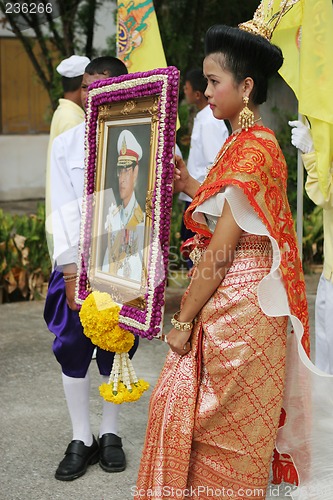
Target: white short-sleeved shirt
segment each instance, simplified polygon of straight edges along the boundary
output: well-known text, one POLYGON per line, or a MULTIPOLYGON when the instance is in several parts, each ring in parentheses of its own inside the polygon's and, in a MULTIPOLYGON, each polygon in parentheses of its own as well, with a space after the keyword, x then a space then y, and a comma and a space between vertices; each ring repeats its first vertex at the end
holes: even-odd
POLYGON ((85 128, 85 121, 81 124, 61 134, 54 139, 51 153, 51 199, 52 221, 54 244, 54 259, 58 265, 63 265, 77 262, 78 245, 80 232, 80 227, 84 181, 84 174, 85 152, 84 146, 85 128))

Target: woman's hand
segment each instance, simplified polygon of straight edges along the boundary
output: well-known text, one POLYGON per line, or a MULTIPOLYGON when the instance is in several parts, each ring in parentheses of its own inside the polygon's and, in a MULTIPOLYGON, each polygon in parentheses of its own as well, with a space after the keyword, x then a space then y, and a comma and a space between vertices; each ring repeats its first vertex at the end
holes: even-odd
POLYGON ((185 355, 189 353, 191 349, 191 345, 189 341, 191 335, 191 331, 187 331, 185 332, 172 328, 168 334, 167 333, 166 341, 173 352, 177 353, 181 356, 185 355))
POLYGON ((175 158, 174 183, 174 193, 183 192, 192 198, 193 198, 196 192, 200 185, 199 182, 190 175, 184 162, 182 158, 176 155, 175 158))
POLYGON ((185 192, 187 184, 189 180, 190 176, 186 167, 185 163, 181 157, 177 155, 175 155, 175 159, 174 182, 174 190, 176 193, 181 192, 185 192))

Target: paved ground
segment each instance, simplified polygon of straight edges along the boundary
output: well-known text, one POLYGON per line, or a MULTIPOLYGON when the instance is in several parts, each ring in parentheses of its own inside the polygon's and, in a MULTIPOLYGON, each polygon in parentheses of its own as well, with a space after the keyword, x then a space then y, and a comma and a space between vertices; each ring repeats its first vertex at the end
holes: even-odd
MULTIPOLYGON (((1 424, 0 443, 1 456, 0 467, 0 500, 131 500, 144 438, 150 389, 138 402, 126 404, 122 410, 120 430, 128 460, 128 467, 123 473, 113 474, 104 473, 98 464, 90 467, 84 476, 72 482, 62 482, 54 479, 55 470, 71 437, 69 419, 62 390, 60 369, 51 352, 52 335, 48 332, 43 319, 43 301, 0 304, 0 420, 1 424)), ((146 379, 153 386, 156 381, 168 349, 166 344, 158 340, 142 341, 135 357, 134 364, 137 375, 146 379)), ((97 434, 101 413, 101 399, 98 393, 99 377, 94 361, 91 366, 92 385, 91 398, 92 429, 97 434)), ((171 316, 178 308, 183 289, 167 288, 165 331, 169 329, 171 316)), ((314 302, 319 273, 306 276, 311 330, 314 331, 314 302)), ((267 499, 290 500, 290 490, 287 486, 270 487, 267 499)), ((27 213, 27 204, 19 202, 15 204, 0 203, 1 208, 17 213, 27 213)), ((35 201, 29 205, 34 212, 35 201)))
MULTIPOLYGON (((55 468, 62 457, 67 443, 71 440, 70 425, 62 389, 60 371, 51 351, 52 338, 43 321, 43 301, 6 304, 0 306, 1 323, 0 330, 0 378, 1 423, 0 448, 2 452, 0 486, 0 498, 4 500, 45 500, 49 499, 74 500, 126 500, 131 498, 131 488, 135 483, 136 475, 145 429, 147 407, 150 391, 137 403, 124 405, 121 421, 121 434, 128 459, 128 467, 125 472, 117 474, 107 474, 97 465, 90 467, 86 475, 80 479, 69 483, 61 482, 53 479, 55 468)), ((155 340, 151 342, 142 341, 135 359, 135 368, 138 375, 154 385, 167 350, 167 345, 161 341, 155 340)), ((95 362, 91 364, 92 383, 91 400, 93 432, 97 433, 101 414, 101 399, 97 391, 100 381, 95 362)), ((172 291, 172 301, 180 297, 180 291, 172 291)))
MULTIPOLYGON (((105 473, 98 465, 91 466, 83 477, 73 482, 61 482, 54 479, 54 472, 71 437, 70 426, 61 385, 61 379, 59 367, 51 352, 52 337, 45 325, 42 316, 44 301, 6 303, 0 306, 1 323, 0 328, 0 412, 1 422, 0 447, 1 451, 0 500, 131 500, 144 437, 150 389, 138 403, 124 405, 121 415, 121 434, 128 459, 128 466, 125 472, 116 474, 105 473)), ((154 385, 167 351, 167 345, 157 340, 150 341, 142 341, 134 362, 136 372, 154 385)), ((100 382, 95 363, 92 362, 92 389, 91 393, 92 421, 93 430, 97 434, 101 411, 101 400, 97 389, 100 382)), ((171 315, 177 308, 183 289, 171 289, 167 289, 167 301, 165 322, 167 331, 171 315)), ((307 276, 308 286, 308 295, 313 325, 313 305, 318 275, 307 276)), ((284 488, 272 490, 269 498, 282 499, 291 497, 283 494, 284 488)))

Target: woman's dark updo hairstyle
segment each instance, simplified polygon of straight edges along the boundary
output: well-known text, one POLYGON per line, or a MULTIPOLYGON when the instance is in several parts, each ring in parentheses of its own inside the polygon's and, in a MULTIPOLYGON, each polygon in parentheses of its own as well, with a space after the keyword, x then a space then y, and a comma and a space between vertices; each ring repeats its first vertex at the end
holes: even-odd
POLYGON ((280 48, 272 44, 267 40, 259 35, 254 35, 238 28, 231 27, 223 25, 214 25, 208 29, 205 38, 205 55, 219 53, 224 55, 224 68, 232 73, 237 83, 239 83, 247 77, 251 77, 254 82, 254 87, 250 97, 255 105, 261 104, 267 100, 267 93, 268 79, 276 73, 283 64, 283 56, 280 48))

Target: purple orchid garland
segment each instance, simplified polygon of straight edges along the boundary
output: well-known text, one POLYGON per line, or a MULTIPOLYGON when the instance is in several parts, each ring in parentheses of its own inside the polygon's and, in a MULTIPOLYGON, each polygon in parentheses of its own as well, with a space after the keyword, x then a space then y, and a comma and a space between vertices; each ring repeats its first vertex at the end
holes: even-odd
POLYGON ((169 245, 169 233, 173 191, 172 187, 174 166, 173 161, 178 100, 179 72, 175 66, 141 73, 128 74, 119 77, 95 82, 89 90, 87 109, 87 121, 85 142, 86 148, 86 157, 85 180, 83 207, 79 254, 77 293, 78 300, 82 303, 89 294, 87 268, 90 256, 95 193, 97 148, 98 109, 100 105, 154 95, 159 96, 158 122, 155 183, 153 192, 152 229, 150 251, 148 262, 147 290, 145 295, 146 305, 145 311, 129 305, 123 305, 120 311, 119 320, 119 325, 135 334, 150 340, 161 333, 161 326, 165 297, 165 291, 168 267, 169 245), (162 253, 162 266, 156 265, 159 253, 162 253))

